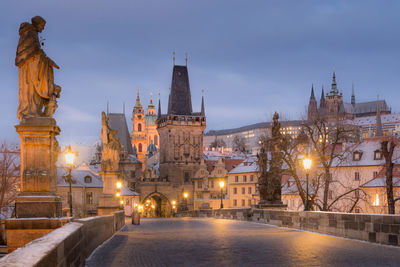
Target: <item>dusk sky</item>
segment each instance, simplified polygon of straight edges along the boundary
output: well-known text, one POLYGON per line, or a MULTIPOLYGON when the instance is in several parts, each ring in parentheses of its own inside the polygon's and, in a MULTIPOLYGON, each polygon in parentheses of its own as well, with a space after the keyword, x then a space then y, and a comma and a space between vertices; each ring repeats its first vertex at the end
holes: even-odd
POLYGON ((400 1, 264 1, 207 0, 195 1, 181 0, 139 1, 135 0, 79 1, 0 1, 0 68, 1 86, 0 111, 2 115, 0 122, 0 139, 19 141, 14 127, 18 122, 16 115, 18 103, 18 69, 14 64, 19 24, 38 14, 47 20, 46 27, 40 36, 45 39, 44 51, 62 68, 55 71, 55 82, 63 88, 55 117, 61 129, 58 139, 61 144, 90 144, 100 138, 101 114, 109 100, 110 112, 122 112, 124 102, 128 123, 130 128, 132 108, 135 103, 137 88, 141 89, 142 105, 147 106, 152 91, 154 102, 158 102, 158 91, 161 93, 162 112, 166 110, 173 65, 171 52, 176 51, 176 64, 185 64, 185 51, 189 54, 188 65, 194 111, 200 111, 201 89, 205 88, 205 101, 207 120, 207 130, 232 128, 269 120, 273 111, 279 111, 286 119, 301 119, 309 99, 311 84, 314 83, 318 101, 324 85, 326 93, 330 88, 333 67, 335 68, 339 90, 343 90, 344 100, 350 102, 352 82, 355 86, 356 101, 375 100, 378 93, 381 99, 385 99, 394 112, 400 112, 400 1))

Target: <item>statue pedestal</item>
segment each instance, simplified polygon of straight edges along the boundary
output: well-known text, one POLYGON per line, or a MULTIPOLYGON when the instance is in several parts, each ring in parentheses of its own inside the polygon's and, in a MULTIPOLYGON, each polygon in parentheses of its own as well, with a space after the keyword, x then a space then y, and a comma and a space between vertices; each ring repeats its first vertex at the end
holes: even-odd
POLYGON ((21 192, 16 199, 15 204, 15 217, 6 221, 7 240, 8 252, 16 249, 35 239, 40 237, 69 222, 70 218, 62 218, 62 205, 61 198, 56 195, 57 181, 57 174, 56 163, 58 156, 59 148, 56 136, 61 132, 53 118, 43 117, 24 119, 20 124, 15 126, 20 136, 20 156, 21 165, 20 169, 21 177, 21 192))
POLYGON ((121 206, 119 202, 120 200, 115 196, 116 192, 116 185, 120 172, 118 171, 104 170, 99 173, 102 175, 103 185, 103 195, 99 198, 98 215, 109 215, 116 211, 120 210, 121 206))

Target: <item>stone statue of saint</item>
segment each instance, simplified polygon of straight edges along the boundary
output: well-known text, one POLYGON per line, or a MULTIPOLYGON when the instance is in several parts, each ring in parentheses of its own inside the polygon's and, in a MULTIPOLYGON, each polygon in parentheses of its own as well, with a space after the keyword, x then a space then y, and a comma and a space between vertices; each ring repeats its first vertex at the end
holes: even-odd
POLYGON ((52 117, 57 107, 57 103, 56 98, 60 98, 61 86, 54 84, 53 68, 59 69, 59 66, 45 54, 41 47, 38 35, 44 28, 46 22, 41 16, 36 16, 31 19, 32 24, 24 22, 20 25, 19 32, 20 36, 16 53, 15 63, 19 70, 19 106, 17 116, 20 121, 28 118, 39 117, 52 117))
POLYGON ((120 155, 122 147, 120 143, 119 138, 115 137, 117 131, 110 128, 108 123, 109 119, 105 113, 106 112, 102 112, 102 141, 103 145, 102 154, 101 166, 102 170, 118 170, 119 167, 120 155))

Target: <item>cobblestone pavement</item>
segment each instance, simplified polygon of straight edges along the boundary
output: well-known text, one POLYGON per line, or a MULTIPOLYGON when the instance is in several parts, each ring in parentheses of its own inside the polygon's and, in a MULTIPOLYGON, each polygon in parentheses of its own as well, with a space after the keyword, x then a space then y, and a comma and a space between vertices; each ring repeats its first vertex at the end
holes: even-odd
POLYGON ((400 266, 400 248, 380 245, 334 237, 308 232, 304 232, 291 229, 281 228, 256 223, 217 219, 183 218, 170 219, 164 218, 142 219, 142 225, 131 225, 127 219, 127 227, 122 231, 116 234, 107 242, 95 251, 87 261, 87 267, 112 266, 271 266, 400 266))

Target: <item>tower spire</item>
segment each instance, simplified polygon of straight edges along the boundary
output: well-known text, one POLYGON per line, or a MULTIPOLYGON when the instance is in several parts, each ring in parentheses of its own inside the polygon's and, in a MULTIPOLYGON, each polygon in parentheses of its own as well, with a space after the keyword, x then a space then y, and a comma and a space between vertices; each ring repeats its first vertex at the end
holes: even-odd
POLYGON ((326 106, 325 97, 324 91, 324 87, 322 86, 321 96, 320 101, 320 109, 323 108, 327 107, 326 106))
POLYGON ((354 82, 352 85, 352 93, 351 100, 351 104, 354 106, 356 102, 355 101, 355 97, 354 86, 354 82))
POLYGON ((383 136, 382 129, 381 117, 380 110, 379 99, 379 95, 377 95, 377 100, 376 104, 377 102, 376 113, 376 135, 374 136, 380 137, 378 136, 383 136))
POLYGON ((161 106, 160 95, 160 91, 158 94, 159 101, 158 104, 158 118, 161 118, 161 106))
POLYGON ((204 101, 204 89, 202 89, 202 95, 201 110, 201 115, 204 116, 205 116, 205 112, 204 101))
POLYGON ((140 97, 139 92, 140 89, 138 87, 137 91, 137 95, 135 108, 136 107, 140 107, 141 105, 140 97))
POLYGON ((337 87, 336 78, 335 71, 333 71, 332 83, 331 88, 330 95, 338 95, 338 91, 337 87))
POLYGON ((313 84, 312 83, 312 88, 311 93, 310 100, 313 99, 315 99, 314 90, 313 84))

